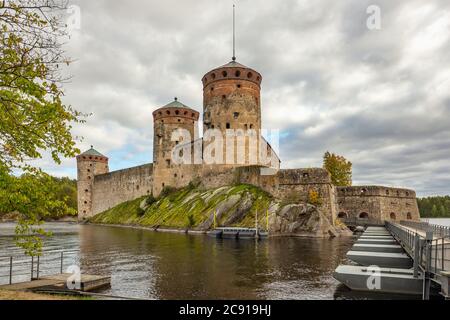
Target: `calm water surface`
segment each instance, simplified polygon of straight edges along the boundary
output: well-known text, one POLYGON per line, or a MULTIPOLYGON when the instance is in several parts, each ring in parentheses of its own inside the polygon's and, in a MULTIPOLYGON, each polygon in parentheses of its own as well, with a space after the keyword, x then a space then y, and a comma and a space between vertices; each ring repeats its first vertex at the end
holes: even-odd
MULTIPOLYGON (((224 240, 201 236, 155 232, 137 229, 60 223, 48 223, 45 228, 52 230, 54 234, 45 244, 45 250, 52 250, 57 252, 48 253, 41 258, 41 274, 59 273, 60 257, 58 250, 75 250, 64 255, 64 269, 73 264, 80 265, 83 273, 90 274, 108 275, 112 277, 111 288, 100 292, 120 296, 155 299, 349 299, 394 298, 379 295, 355 294, 350 292, 332 278, 332 273, 339 264, 346 262, 345 255, 355 240, 351 238, 333 239, 277 238, 257 242, 253 240, 224 240)), ((9 280, 5 276, 9 271, 9 260, 6 256, 14 255, 14 281, 29 280, 31 263, 13 244, 14 224, 0 224, 0 258, 0 283, 5 283, 9 280)))
POLYGON ((448 226, 450 227, 450 218, 422 218, 423 221, 426 221, 430 223, 431 224, 435 224, 439 225, 448 226))

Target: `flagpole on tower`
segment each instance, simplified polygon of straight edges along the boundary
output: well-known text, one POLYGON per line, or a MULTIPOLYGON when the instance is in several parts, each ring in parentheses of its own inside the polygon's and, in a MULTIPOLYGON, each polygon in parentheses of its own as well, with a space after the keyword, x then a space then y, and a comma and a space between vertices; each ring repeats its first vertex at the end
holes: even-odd
POLYGON ((235 4, 233 4, 233 55, 232 60, 234 61, 236 60, 235 47, 235 4))

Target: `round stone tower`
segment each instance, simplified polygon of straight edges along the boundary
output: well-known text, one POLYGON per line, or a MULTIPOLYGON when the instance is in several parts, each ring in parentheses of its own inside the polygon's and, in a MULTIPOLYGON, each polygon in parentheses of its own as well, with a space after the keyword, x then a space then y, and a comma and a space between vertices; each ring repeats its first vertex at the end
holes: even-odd
POLYGON ((261 130, 260 88, 262 77, 260 73, 233 60, 229 63, 225 65, 212 70, 205 74, 202 80, 203 84, 203 93, 204 131, 211 128, 216 128, 224 131, 227 129, 242 129, 246 130, 250 129, 261 130))
POLYGON ((177 164, 172 157, 173 150, 179 145, 191 144, 194 139, 198 136, 198 125, 199 113, 181 103, 175 97, 174 101, 158 109, 153 112, 154 126, 153 161, 154 168, 153 187, 153 195, 157 197, 164 187, 181 187, 189 183, 190 179, 190 170, 184 165, 177 164), (190 136, 187 142, 176 138, 172 141, 172 134, 179 129, 183 129, 188 131, 190 136))
POLYGON ((108 162, 108 158, 97 151, 91 145, 91 148, 77 156, 77 187, 78 209, 78 219, 83 220, 92 216, 92 208, 93 184, 95 175, 103 174, 109 172, 108 162))
POLYGON ((209 129, 219 129, 223 134, 224 139, 227 139, 227 130, 232 129, 236 137, 237 142, 237 135, 243 135, 238 131, 242 130, 248 136, 253 135, 258 138, 251 143, 249 138, 245 138, 245 149, 243 152, 238 150, 238 143, 234 144, 232 155, 230 155, 230 142, 228 148, 224 145, 223 155, 226 166, 235 166, 259 164, 258 155, 261 125, 260 88, 262 77, 260 73, 235 61, 233 57, 233 60, 227 64, 209 71, 202 79, 203 85, 203 113, 204 122, 203 124, 204 132, 209 129))

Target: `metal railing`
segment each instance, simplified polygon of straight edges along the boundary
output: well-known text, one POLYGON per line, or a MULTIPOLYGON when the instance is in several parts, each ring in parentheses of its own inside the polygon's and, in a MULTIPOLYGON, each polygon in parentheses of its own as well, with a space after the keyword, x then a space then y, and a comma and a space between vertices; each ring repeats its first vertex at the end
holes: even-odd
POLYGON ((43 252, 41 256, 29 257, 31 256, 4 256, 0 257, 0 285, 11 284, 19 282, 29 281, 39 279, 41 276, 64 272, 65 262, 69 259, 73 260, 77 258, 76 256, 79 250, 67 250, 65 251, 49 251, 43 252))
POLYGON ((450 268, 450 237, 441 235, 435 231, 440 229, 429 228, 424 230, 419 228, 424 224, 420 222, 413 225, 409 220, 407 226, 418 230, 422 230, 426 232, 425 238, 418 233, 409 229, 403 227, 402 225, 386 221, 385 224, 386 228, 401 245, 414 262, 414 277, 418 277, 419 271, 423 274, 424 284, 424 291, 423 295, 424 299, 428 299, 430 294, 431 280, 440 281, 440 276, 443 271, 449 272, 450 268))
POLYGON ((433 232, 434 235, 444 237, 450 237, 450 227, 446 226, 437 225, 422 221, 400 221, 400 224, 409 227, 426 232, 433 232))

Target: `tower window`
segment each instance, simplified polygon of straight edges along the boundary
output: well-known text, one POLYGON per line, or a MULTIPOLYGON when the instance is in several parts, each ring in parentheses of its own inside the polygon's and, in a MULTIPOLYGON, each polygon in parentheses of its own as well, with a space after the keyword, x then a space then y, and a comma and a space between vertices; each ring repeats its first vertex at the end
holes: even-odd
POLYGON ((253 76, 251 72, 248 72, 247 76, 249 79, 253 77, 251 76, 253 76))
POLYGON ((241 84, 237 84, 237 88, 241 88, 241 84))
POLYGON ((222 72, 223 77, 227 77, 227 72, 225 71, 222 72))
POLYGON ((170 166, 170 159, 167 159, 166 162, 167 166, 170 166))
POLYGON ((179 115, 179 110, 176 110, 175 113, 177 115, 179 115))
POLYGON ((238 112, 234 112, 233 115, 234 119, 237 119, 239 115, 239 113, 238 112))
POLYGON ((170 115, 170 111, 166 111, 167 115, 170 115))
POLYGON ((250 129, 253 129, 253 124, 250 124, 250 129))
POLYGON ((177 174, 175 172, 174 177, 177 178, 177 174))
POLYGON ((194 113, 190 114, 193 116, 191 117, 195 117, 195 114, 194 113))
POLYGON ((215 73, 212 73, 211 75, 214 80, 216 77, 215 73))
POLYGON ((186 112, 185 110, 184 115, 187 115, 187 111, 186 112))
POLYGON ((230 123, 226 123, 226 129, 230 129, 230 123))
POLYGON ((242 74, 241 73, 238 69, 235 73, 235 76, 238 77, 242 74))

